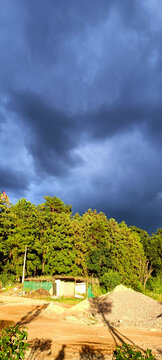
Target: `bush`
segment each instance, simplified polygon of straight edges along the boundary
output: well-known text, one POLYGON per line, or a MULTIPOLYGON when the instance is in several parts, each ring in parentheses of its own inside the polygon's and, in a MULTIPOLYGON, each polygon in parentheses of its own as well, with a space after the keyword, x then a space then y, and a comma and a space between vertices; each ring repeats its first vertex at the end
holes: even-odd
POLYGON ((15 275, 10 274, 6 273, 2 273, 1 275, 0 273, 0 281, 2 282, 2 286, 5 287, 9 284, 13 284, 15 281, 15 275))
POLYGON ((26 341, 27 339, 27 332, 22 329, 20 330, 19 326, 13 326, 15 327, 9 326, 11 327, 2 330, 2 333, 0 339, 0 360, 12 360, 10 359, 19 360, 24 359, 25 353, 29 345, 26 341))
POLYGON ((103 290, 107 292, 108 291, 112 291, 115 287, 121 283, 121 275, 120 277, 119 273, 115 272, 112 270, 108 270, 108 272, 103 275, 100 279, 100 283, 102 287, 103 290))
POLYGON ((143 286, 140 281, 139 281, 135 279, 133 279, 131 283, 131 288, 136 291, 139 292, 143 293, 144 289, 143 290, 143 286))
POLYGON ((137 349, 134 348, 128 344, 124 343, 122 346, 118 346, 116 350, 114 351, 112 360, 123 360, 127 359, 134 360, 155 360, 155 358, 152 354, 151 350, 146 349, 148 350, 146 352, 142 354, 142 352, 137 349))
POLYGON ((92 292, 95 297, 97 297, 103 294, 102 293, 100 286, 97 284, 93 284, 92 287, 92 292))
POLYGON ((147 286, 146 288, 151 291, 152 291, 157 294, 162 294, 162 285, 161 276, 156 276, 158 277, 150 277, 148 281, 147 286))

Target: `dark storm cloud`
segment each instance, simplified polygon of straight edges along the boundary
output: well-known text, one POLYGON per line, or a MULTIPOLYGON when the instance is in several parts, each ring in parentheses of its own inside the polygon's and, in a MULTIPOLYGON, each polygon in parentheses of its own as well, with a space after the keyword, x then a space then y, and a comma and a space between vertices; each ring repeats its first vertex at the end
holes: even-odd
POLYGON ((5 118, 2 112, 1 113, 1 108, 0 111, 0 130, 1 132, 1 127, 5 119, 5 118))
POLYGON ((30 182, 28 177, 26 177, 24 172, 12 169, 7 168, 9 167, 0 166, 0 191, 4 190, 7 191, 15 191, 19 193, 19 195, 22 195, 24 191, 25 190, 27 189, 30 182))
MULTIPOLYGON (((80 206, 85 212, 88 204, 92 209, 95 208, 99 211, 103 211, 107 214, 108 218, 112 217, 119 221, 125 220, 128 225, 133 224, 140 227, 145 228, 151 232, 156 230, 156 228, 161 227, 162 195, 162 178, 161 159, 162 155, 159 149, 152 149, 147 141, 136 129, 133 134, 123 134, 122 142, 120 134, 113 139, 108 146, 101 147, 102 161, 101 166, 97 168, 95 164, 95 153, 90 160, 90 164, 92 170, 89 175, 88 168, 86 173, 88 179, 87 184, 88 192, 85 192, 84 187, 79 187, 78 193, 75 193, 73 202, 77 211, 79 211, 78 198, 80 198, 80 206), (110 146, 113 140, 113 148, 110 146)), ((95 152, 95 146, 89 150, 95 152)))
MULTIPOLYGON (((161 146, 162 138, 162 108, 161 104, 155 107, 146 103, 141 105, 135 104, 126 104, 113 104, 113 106, 109 108, 103 108, 99 109, 97 113, 87 116, 90 120, 89 124, 90 126, 89 132, 95 137, 93 138, 102 139, 115 135, 119 133, 130 131, 135 128, 139 128, 143 132, 144 132, 150 142, 153 140, 158 144, 158 142, 161 146)), ((87 131, 89 127, 87 123, 87 131)))
POLYGON ((102 200, 98 198, 97 208, 107 213, 110 218, 110 216, 120 221, 125 221, 129 225, 135 225, 144 229, 146 229, 150 232, 155 231, 159 227, 161 227, 161 219, 162 203, 160 194, 162 194, 162 185, 161 181, 162 177, 162 169, 159 170, 159 164, 154 165, 151 163, 155 160, 153 158, 150 162, 152 166, 149 172, 147 166, 146 169, 138 168, 137 167, 134 175, 135 179, 131 176, 125 179, 124 183, 121 183, 120 190, 117 194, 117 198, 109 196, 111 200, 109 210, 107 210, 108 205, 104 198, 102 200), (156 191, 159 189, 159 192, 156 191))
POLYGON ((35 165, 41 171, 45 171, 56 176, 61 176, 67 172, 71 168, 85 164, 82 158, 73 153, 74 149, 84 142, 84 135, 90 141, 97 140, 101 141, 119 133, 132 130, 136 126, 142 126, 146 118, 149 122, 147 111, 137 106, 118 105, 107 108, 101 108, 95 113, 87 113, 78 117, 67 115, 64 112, 54 108, 41 97, 31 92, 14 92, 10 98, 10 107, 12 111, 15 111, 16 117, 25 127, 29 129, 25 140, 28 150, 32 154, 35 165))
MULTIPOLYGON (((45 5, 44 0, 38 0, 34 1, 31 0, 27 1, 23 1, 26 15, 25 28, 25 37, 30 54, 33 60, 39 62, 39 64, 45 64, 45 66, 52 65, 60 62, 60 57, 64 48, 69 47, 69 54, 71 51, 70 47, 73 36, 81 36, 82 32, 85 33, 86 29, 103 21, 109 13, 112 5, 113 1, 102 0, 99 6, 94 6, 93 0, 88 1, 84 0, 82 2, 74 0, 69 0, 71 2, 55 0, 47 0, 45 5)), ((67 54, 66 59, 67 61, 67 54)))
POLYGON ((141 108, 133 105, 126 105, 114 104, 108 108, 104 107, 101 108, 95 113, 87 115, 89 121, 86 128, 89 132, 93 138, 100 139, 104 139, 111 136, 115 135, 120 132, 128 131, 139 125, 140 127, 144 121, 148 113, 141 108))
MULTIPOLYGON (((32 155, 35 166, 39 175, 43 177, 47 173, 58 178, 65 177, 72 170, 80 166, 84 168, 84 164, 86 157, 81 152, 78 156, 72 151, 89 140, 92 144, 94 140, 100 143, 105 140, 114 138, 115 151, 118 151, 118 137, 126 133, 129 139, 130 133, 138 129, 143 133, 143 143, 139 143, 142 147, 145 140, 151 144, 154 138, 154 145, 160 145, 161 131, 157 132, 161 127, 160 120, 161 107, 157 108, 150 106, 142 106, 122 104, 103 109, 99 109, 96 113, 86 114, 79 116, 65 115, 63 111, 57 110, 39 96, 30 92, 22 92, 24 93, 13 92, 10 102, 10 108, 15 111, 17 117, 22 124, 29 128, 29 133, 25 140, 28 150, 32 155)), ((129 224, 143 225, 150 229, 156 224, 158 225, 160 220, 155 211, 152 211, 151 222, 147 225, 149 214, 151 210, 150 202, 153 208, 157 208, 159 213, 161 206, 161 201, 158 197, 158 193, 162 192, 161 180, 162 178, 162 172, 159 167, 159 163, 162 155, 151 154, 148 162, 147 156, 141 153, 139 161, 138 154, 138 147, 134 150, 135 145, 129 144, 127 149, 119 151, 119 155, 117 161, 112 157, 113 166, 119 168, 119 162, 122 163, 122 157, 126 161, 122 164, 121 173, 125 174, 124 179, 119 178, 116 172, 106 176, 109 172, 106 163, 101 172, 95 174, 90 181, 91 186, 94 190, 91 197, 86 196, 86 204, 81 204, 84 199, 79 197, 78 202, 80 209, 90 207, 105 211, 108 216, 111 208, 111 216, 115 217, 118 221, 126 219, 129 224), (127 177, 126 171, 127 167, 131 167, 131 171, 127 177), (114 184, 114 177, 118 177, 117 183, 114 184), (108 189, 105 197, 104 189, 108 189), (112 191, 113 186, 115 190, 112 191)), ((94 160, 98 162, 98 157, 94 160)))
POLYGON ((50 194, 59 196, 63 201, 72 203, 74 208, 81 212, 90 207, 105 211, 108 217, 114 216, 119 220, 150 228, 162 226, 159 214, 162 210, 162 172, 161 168, 162 148, 162 107, 161 103, 162 83, 162 56, 161 44, 162 28, 161 17, 162 5, 160 0, 139 1, 135 0, 102 0, 98 2, 93 0, 86 1, 72 0, 67 1, 51 0, 25 0, 12 2, 4 0, 0 15, 0 150, 4 155, 1 161, 0 184, 4 189, 11 189, 15 199, 23 192, 32 200, 42 201, 45 189, 50 194))
POLYGON ((78 156, 72 153, 73 148, 75 148, 77 141, 77 134, 75 125, 70 117, 61 111, 54 108, 41 97, 31 92, 20 92, 22 93, 15 92, 10 99, 10 107, 12 111, 15 111, 17 119, 29 129, 29 132, 25 139, 26 144, 33 157, 36 167, 40 168, 42 171, 46 171, 50 174, 57 176, 64 174, 68 171, 68 168, 75 166, 79 164, 83 164, 83 160, 78 156))
POLYGON ((47 0, 45 5, 43 0, 34 0, 36 1, 29 0, 28 2, 24 1, 24 5, 28 15, 27 27, 26 28, 28 37, 33 53, 37 54, 40 52, 47 61, 51 59, 56 59, 59 54, 59 48, 62 43, 62 37, 69 35, 74 36, 76 32, 85 31, 85 28, 104 22, 109 16, 113 8, 120 14, 124 24, 131 27, 137 27, 139 32, 139 27, 146 30, 145 26, 147 19, 146 11, 141 5, 138 0, 134 0, 130 1, 126 0, 121 1, 119 0, 101 0, 99 5, 92 0, 87 1, 85 0, 79 1, 73 0, 60 2, 59 0, 47 0), (54 47, 50 46, 54 44, 54 47), (47 57, 47 52, 49 56, 47 57))
POLYGON ((30 91, 22 92, 14 92, 11 97, 10 104, 11 110, 16 111, 17 118, 20 118, 22 123, 24 123, 31 129, 31 139, 26 139, 26 142, 33 146, 33 152, 34 150, 34 142, 37 150, 37 147, 40 152, 43 145, 46 150, 51 150, 59 156, 65 157, 66 161, 68 161, 68 155, 76 146, 80 139, 82 141, 82 134, 86 134, 91 139, 97 139, 101 140, 119 133, 133 130, 135 127, 140 129, 156 141, 161 143, 162 138, 162 105, 160 104, 155 105, 145 103, 141 104, 120 102, 113 103, 113 105, 108 107, 100 107, 96 112, 73 116, 51 106, 51 104, 46 102, 43 97, 37 95, 30 91), (38 147, 35 143, 38 142, 38 147))
POLYGON ((44 142, 49 148, 53 147, 52 148, 60 155, 71 148, 73 143, 73 138, 69 135, 72 130, 72 123, 68 116, 58 110, 54 108, 43 99, 43 97, 40 97, 32 92, 27 92, 15 93, 11 99, 12 99, 10 103, 12 109, 16 111, 17 115, 21 120, 23 122, 32 129, 33 137, 37 137, 40 141, 44 142))

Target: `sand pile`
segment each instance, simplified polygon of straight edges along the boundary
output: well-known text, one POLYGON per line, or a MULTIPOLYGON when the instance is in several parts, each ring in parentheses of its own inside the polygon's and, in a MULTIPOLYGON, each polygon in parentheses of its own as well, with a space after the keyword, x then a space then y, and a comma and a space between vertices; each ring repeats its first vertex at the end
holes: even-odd
POLYGON ((71 317, 84 317, 85 313, 87 313, 88 314, 90 310, 90 304, 88 299, 85 300, 69 308, 58 305, 52 302, 50 303, 46 309, 42 311, 42 315, 49 317, 53 317, 53 318, 59 315, 59 316, 63 314, 66 316, 63 318, 69 317, 67 318, 71 319, 71 317))
POLYGON ((50 303, 46 309, 42 311, 42 315, 46 316, 51 318, 56 316, 59 315, 60 315, 65 312, 66 309, 61 306, 58 305, 53 303, 50 303))
POLYGON ((89 299, 86 299, 77 304, 71 307, 68 311, 71 315, 80 314, 78 313, 84 314, 82 313, 89 312, 90 310, 90 304, 89 299))

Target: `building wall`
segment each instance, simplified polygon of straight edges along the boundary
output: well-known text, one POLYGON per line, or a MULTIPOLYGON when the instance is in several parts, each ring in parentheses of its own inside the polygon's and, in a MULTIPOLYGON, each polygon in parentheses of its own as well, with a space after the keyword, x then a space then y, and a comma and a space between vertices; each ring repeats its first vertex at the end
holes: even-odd
POLYGON ((46 290, 50 292, 50 294, 53 290, 53 284, 52 282, 42 281, 24 281, 23 286, 23 290, 34 290, 34 291, 39 289, 41 288, 46 290))
POLYGON ((78 297, 86 295, 86 283, 84 282, 80 283, 76 283, 75 288, 75 294, 76 298, 78 295, 78 297))
POLYGON ((60 281, 59 290, 59 296, 62 297, 60 296, 69 297, 74 297, 75 295, 75 284, 74 282, 70 282, 60 281))
POLYGON ((85 282, 81 283, 76 283, 73 281, 67 281, 59 280, 55 280, 55 282, 53 283, 49 281, 24 281, 23 288, 25 291, 28 290, 33 290, 33 291, 37 290, 41 288, 49 291, 51 295, 55 295, 58 297, 76 297, 81 295, 81 296, 86 294, 86 284, 85 282), (54 289, 54 293, 53 291, 54 289))

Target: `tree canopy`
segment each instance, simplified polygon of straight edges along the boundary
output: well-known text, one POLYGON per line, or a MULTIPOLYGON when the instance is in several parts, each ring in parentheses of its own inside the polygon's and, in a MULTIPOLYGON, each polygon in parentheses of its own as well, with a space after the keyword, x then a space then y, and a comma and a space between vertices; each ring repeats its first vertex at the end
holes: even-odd
POLYGON ((103 212, 99 213, 90 209, 81 216, 78 214, 72 215, 72 207, 63 203, 63 201, 56 197, 44 196, 45 202, 38 205, 33 204, 25 199, 21 199, 15 204, 6 203, 4 197, 0 198, 0 277, 6 276, 10 278, 20 279, 22 275, 23 262, 25 247, 27 247, 26 275, 31 276, 63 274, 77 276, 93 276, 102 279, 108 278, 106 274, 117 273, 113 277, 119 279, 125 284, 133 287, 137 289, 147 281, 150 268, 153 272, 153 276, 159 275, 162 270, 161 266, 162 238, 162 229, 158 229, 156 233, 149 236, 145 230, 139 229, 134 226, 128 227, 125 222, 119 223, 113 219, 108 219, 103 212))

